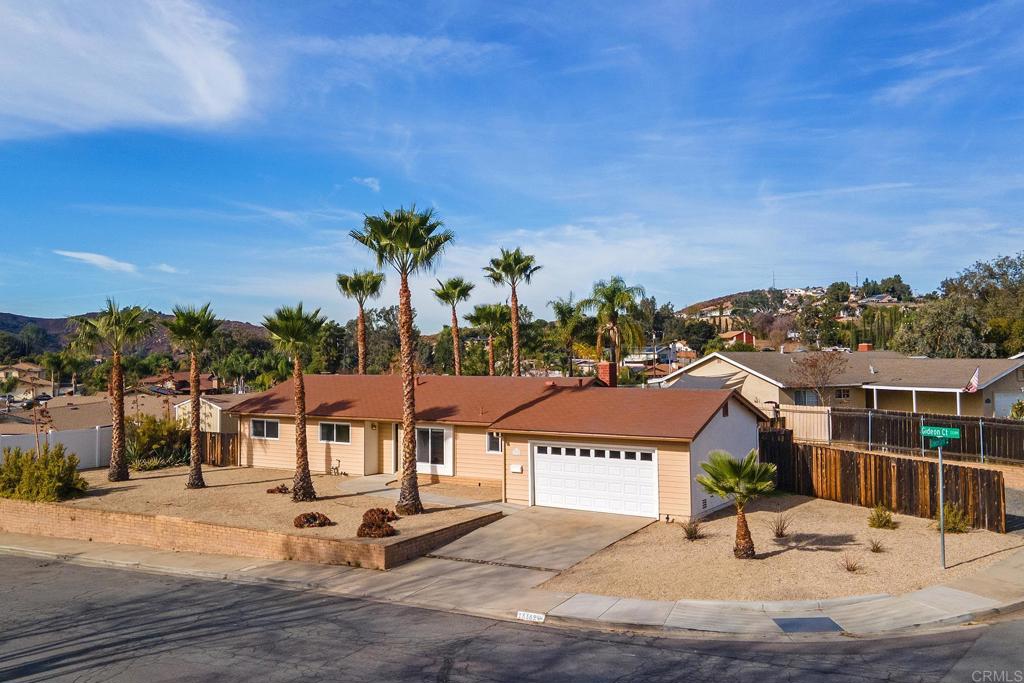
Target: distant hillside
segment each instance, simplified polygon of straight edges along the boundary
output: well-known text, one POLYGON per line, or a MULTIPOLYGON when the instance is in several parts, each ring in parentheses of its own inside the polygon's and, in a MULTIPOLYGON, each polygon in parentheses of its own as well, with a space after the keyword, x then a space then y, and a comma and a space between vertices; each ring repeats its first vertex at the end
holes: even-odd
POLYGON ((693 314, 706 307, 725 303, 743 296, 749 295, 764 290, 746 290, 748 291, 739 292, 710 299, 694 303, 687 306, 682 309, 686 314, 693 314))
MULTIPOLYGON (((43 318, 0 312, 0 331, 18 335, 26 325, 34 324, 46 332, 49 337, 46 350, 56 350, 66 345, 72 327, 68 318, 43 318)), ((140 348, 147 353, 170 352, 171 348, 166 329, 158 324, 156 332, 144 341, 140 348)), ((267 330, 261 326, 239 321, 225 320, 221 329, 246 335, 264 338, 268 336, 267 330)), ((170 315, 158 312, 151 312, 161 320, 170 319, 170 315)), ((83 315, 91 317, 97 314, 92 312, 83 315)))

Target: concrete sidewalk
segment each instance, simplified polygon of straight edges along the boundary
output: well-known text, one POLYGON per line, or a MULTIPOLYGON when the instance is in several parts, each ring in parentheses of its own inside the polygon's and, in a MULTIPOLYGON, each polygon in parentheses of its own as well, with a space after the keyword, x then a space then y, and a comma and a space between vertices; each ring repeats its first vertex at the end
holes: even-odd
POLYGON ((774 602, 651 601, 586 594, 561 593, 537 588, 557 572, 437 558, 422 558, 387 572, 346 567, 159 550, 142 547, 5 533, 0 533, 0 553, 34 556, 92 565, 108 566, 229 581, 272 584, 293 589, 317 591, 506 620, 515 619, 521 610, 544 616, 545 622, 594 628, 654 630, 666 635, 697 632, 735 634, 759 638, 784 638, 807 632, 820 636, 842 632, 864 636, 963 623, 985 616, 1024 608, 1024 552, 1020 551, 970 577, 946 586, 935 586, 901 596, 873 595, 830 600, 774 602))
MULTIPOLYGON (((350 478, 340 483, 337 488, 343 496, 349 496, 368 495, 397 500, 399 495, 399 489, 388 487, 387 483, 396 479, 398 475, 392 474, 377 474, 350 478)), ((429 491, 429 487, 421 484, 420 494, 421 502, 458 508, 471 508, 492 511, 500 511, 507 515, 523 510, 525 506, 497 501, 478 501, 435 494, 429 491)))

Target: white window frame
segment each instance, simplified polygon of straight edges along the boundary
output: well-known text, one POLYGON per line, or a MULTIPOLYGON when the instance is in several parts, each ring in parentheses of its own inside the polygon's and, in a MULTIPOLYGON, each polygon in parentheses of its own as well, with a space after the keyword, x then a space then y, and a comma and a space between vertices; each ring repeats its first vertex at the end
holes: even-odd
POLYGON ((317 426, 319 443, 325 444, 346 445, 351 445, 351 440, 352 428, 351 424, 346 422, 326 421, 320 421, 317 426), (349 437, 347 441, 325 440, 322 437, 322 431, 321 427, 324 425, 341 426, 347 427, 349 431, 349 437))
POLYGON ((427 463, 422 463, 417 460, 417 473, 447 476, 453 476, 454 468, 454 431, 452 426, 433 423, 416 423, 416 430, 423 429, 442 430, 444 434, 444 463, 439 465, 427 463))
POLYGON ((794 392, 794 404, 802 406, 820 406, 821 402, 816 392, 812 389, 796 389, 794 392), (808 397, 811 397, 812 403, 807 403, 808 397), (803 397, 804 403, 800 402, 800 397, 803 397))
POLYGON ((849 400, 851 397, 851 392, 850 388, 846 387, 839 387, 834 390, 834 396, 836 400, 849 400))
POLYGON ((278 441, 280 438, 280 420, 268 418, 250 418, 250 438, 257 440, 278 441), (277 437, 258 436, 254 434, 254 424, 257 422, 264 422, 264 433, 266 433, 266 424, 273 423, 277 425, 277 437))
POLYGON ((488 431, 485 434, 485 452, 489 454, 504 454, 504 442, 502 432, 488 431), (498 450, 491 450, 490 445, 490 437, 492 434, 496 434, 498 438, 498 450))

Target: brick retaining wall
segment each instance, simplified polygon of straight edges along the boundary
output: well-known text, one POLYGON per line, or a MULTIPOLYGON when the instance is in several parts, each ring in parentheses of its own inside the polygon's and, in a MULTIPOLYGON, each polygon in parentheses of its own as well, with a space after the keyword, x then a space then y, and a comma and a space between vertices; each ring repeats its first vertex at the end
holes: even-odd
POLYGON ((383 539, 330 539, 227 526, 169 516, 129 513, 81 508, 52 503, 40 503, 0 498, 0 531, 82 540, 146 546, 160 549, 240 556, 277 560, 291 560, 379 569, 388 569, 429 552, 501 517, 501 512, 489 513, 436 530, 411 536, 400 535, 383 539))

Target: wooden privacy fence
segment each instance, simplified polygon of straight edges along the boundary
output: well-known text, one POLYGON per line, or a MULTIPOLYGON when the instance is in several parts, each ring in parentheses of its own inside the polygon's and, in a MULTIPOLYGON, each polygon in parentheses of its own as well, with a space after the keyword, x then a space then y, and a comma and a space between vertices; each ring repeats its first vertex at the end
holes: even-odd
MULTIPOLYGON (((920 427, 925 424, 947 427, 958 427, 961 431, 961 439, 949 441, 943 452, 955 457, 1016 463, 1024 463, 1024 423, 1016 420, 901 412, 897 411, 830 408, 831 441, 859 445, 871 450, 888 450, 922 454, 928 450, 920 435, 920 427)), ((797 431, 797 438, 803 440, 803 436, 797 431)))
MULTIPOLYGON (((760 455, 762 460, 777 465, 777 488, 794 493, 867 507, 882 504, 898 513, 932 519, 938 515, 938 462, 894 455, 861 452, 811 444, 795 443, 791 430, 765 430, 760 433, 760 455)), ((950 503, 959 505, 965 510, 973 527, 1006 533, 1005 495, 1002 471, 945 463, 944 476, 945 500, 950 503)))
POLYGON ((202 432, 201 451, 204 464, 218 466, 237 465, 239 461, 238 455, 239 439, 237 434, 206 432, 202 432))

